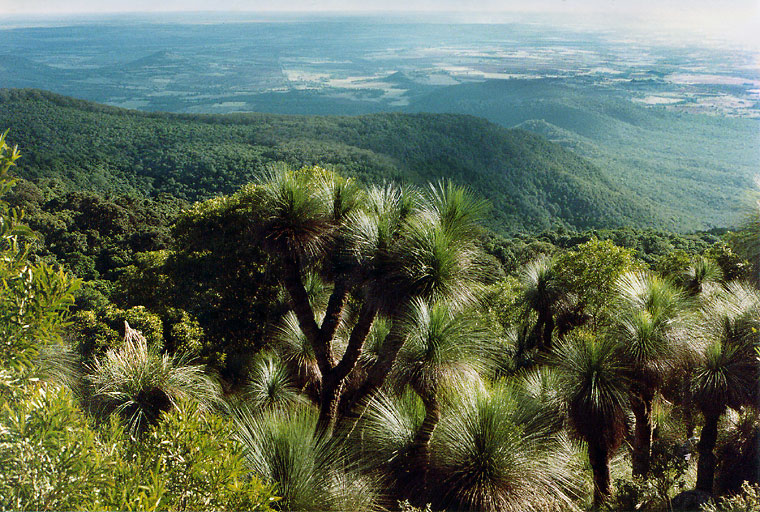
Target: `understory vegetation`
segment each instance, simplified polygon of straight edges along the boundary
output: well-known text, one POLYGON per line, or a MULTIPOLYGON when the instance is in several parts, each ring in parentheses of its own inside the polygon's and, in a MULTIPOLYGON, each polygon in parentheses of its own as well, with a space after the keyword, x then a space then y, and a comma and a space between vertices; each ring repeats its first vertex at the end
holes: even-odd
POLYGON ((21 154, 0 138, 0 329, 3 366, 0 381, 0 508, 17 510, 403 510, 556 511, 597 509, 738 511, 757 509, 760 480, 760 254, 757 210, 737 231, 678 235, 650 230, 553 231, 504 239, 482 227, 490 206, 473 193, 446 180, 419 186, 390 183, 367 185, 320 167, 272 166, 262 178, 230 194, 191 204, 168 196, 151 199, 66 190, 47 180, 20 181, 9 173, 21 154))

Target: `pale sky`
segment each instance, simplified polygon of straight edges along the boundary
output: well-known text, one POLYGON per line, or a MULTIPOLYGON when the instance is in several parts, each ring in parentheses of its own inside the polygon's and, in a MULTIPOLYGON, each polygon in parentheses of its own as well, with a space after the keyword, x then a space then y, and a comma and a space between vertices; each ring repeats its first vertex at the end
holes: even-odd
POLYGON ((41 14, 59 15, 89 13, 203 11, 336 12, 348 13, 377 12, 442 12, 449 11, 462 12, 464 17, 478 12, 571 13, 617 24, 629 21, 645 26, 650 23, 654 27, 719 35, 724 34, 760 44, 760 0, 201 0, 0 0, 0 15, 41 14))

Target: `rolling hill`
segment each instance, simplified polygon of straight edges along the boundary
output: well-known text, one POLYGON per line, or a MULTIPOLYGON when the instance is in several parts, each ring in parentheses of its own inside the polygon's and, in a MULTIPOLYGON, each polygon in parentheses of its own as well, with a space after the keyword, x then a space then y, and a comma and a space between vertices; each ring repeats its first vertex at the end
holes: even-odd
MULTIPOLYGON (((760 142, 760 122, 755 119, 689 114, 634 103, 620 91, 589 84, 585 87, 570 85, 560 79, 517 80, 511 79, 462 84, 440 89, 414 101, 405 110, 413 112, 454 112, 480 116, 506 127, 519 127, 535 132, 589 159, 611 180, 656 204, 659 214, 680 230, 696 230, 733 225, 740 217, 741 206, 754 186, 758 163, 757 147, 760 142)), ((632 80, 627 88, 646 90, 648 84, 632 80)))
POLYGON ((446 114, 374 114, 352 117, 298 116, 258 114, 196 115, 139 112, 104 106, 43 91, 8 89, 0 91, 0 127, 11 127, 10 139, 24 150, 19 172, 26 179, 58 179, 65 187, 151 196, 169 194, 183 199, 196 200, 231 191, 262 174, 270 163, 284 162, 294 166, 317 164, 336 167, 341 173, 372 183, 393 180, 422 184, 445 177, 470 188, 494 204, 489 226, 499 232, 536 231, 559 225, 579 229, 625 225, 675 228, 665 223, 652 206, 618 184, 585 159, 540 136, 520 129, 507 129, 473 116, 446 114))

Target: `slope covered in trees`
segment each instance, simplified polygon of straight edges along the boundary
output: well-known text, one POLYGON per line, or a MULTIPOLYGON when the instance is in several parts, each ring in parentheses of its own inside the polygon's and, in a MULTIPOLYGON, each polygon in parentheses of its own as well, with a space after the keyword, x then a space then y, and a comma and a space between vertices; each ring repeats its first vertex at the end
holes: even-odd
MULTIPOLYGON (((661 215, 672 221, 682 230, 695 230, 732 225, 738 221, 737 202, 745 200, 747 191, 752 189, 757 170, 758 121, 753 119, 687 114, 632 102, 626 93, 596 84, 594 77, 589 77, 587 83, 569 84, 564 79, 496 80, 455 85, 414 100, 404 111, 411 112, 454 112, 479 116, 506 127, 519 127, 542 135, 587 158, 618 183, 634 192, 655 202, 661 215)), ((645 94, 651 86, 648 80, 633 79, 625 86, 629 91, 645 94)))
POLYGON ((353 117, 286 116, 264 114, 186 115, 146 113, 118 109, 33 90, 0 90, 0 126, 14 126, 12 140, 25 148, 27 156, 19 171, 24 178, 56 178, 72 188, 154 195, 165 193, 190 201, 228 192, 264 173, 270 164, 335 166, 343 174, 360 178, 366 184, 389 180, 419 184, 445 177, 466 186, 494 205, 487 225, 499 232, 536 231, 559 225, 578 229, 626 225, 680 227, 663 221, 655 208, 620 186, 587 161, 545 139, 522 130, 507 130, 481 119, 461 115, 401 114, 377 114, 353 117))

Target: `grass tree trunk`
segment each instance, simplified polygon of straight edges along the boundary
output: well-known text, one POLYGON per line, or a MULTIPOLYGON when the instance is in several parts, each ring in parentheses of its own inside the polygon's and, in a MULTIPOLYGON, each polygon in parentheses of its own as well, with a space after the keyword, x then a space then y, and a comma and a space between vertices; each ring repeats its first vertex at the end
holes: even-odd
POLYGON ((697 446, 699 455, 697 469, 697 476, 696 489, 704 492, 713 493, 713 487, 716 458, 713 451, 717 441, 718 423, 720 415, 706 415, 699 442, 697 446))
POLYGON ((588 443, 588 450, 589 462, 591 466, 593 475, 594 489, 593 500, 594 508, 598 510, 610 496, 610 479, 609 456, 607 448, 599 444, 593 443, 588 443))
POLYGON ((652 410, 653 396, 645 395, 647 396, 638 396, 633 399, 632 408, 635 418, 635 426, 633 442, 632 465, 632 473, 634 477, 647 477, 649 470, 653 428, 652 427, 652 410))
POLYGON ((371 306, 365 303, 360 311, 356 322, 351 332, 346 350, 339 363, 323 376, 320 397, 320 412, 318 424, 321 432, 325 434, 331 435, 339 413, 339 408, 346 378, 355 366, 361 354, 365 342, 376 316, 376 310, 371 306))
POLYGON ((320 392, 320 410, 317 427, 320 434, 328 437, 332 435, 337 415, 337 411, 341 393, 343 386, 343 380, 338 381, 334 372, 329 372, 327 376, 323 376, 322 385, 320 392))
POLYGON ((411 451, 419 462, 420 467, 425 474, 429 466, 430 458, 430 442, 434 431, 439 423, 441 414, 440 404, 434 391, 430 396, 421 396, 425 407, 425 417, 413 441, 411 451))
POLYGON ((550 311, 544 319, 543 331, 542 340, 542 347, 544 351, 550 351, 552 346, 552 337, 555 325, 553 316, 550 311))
POLYGON ((366 399, 381 387, 387 378, 397 358, 399 352, 404 342, 404 339, 400 331, 400 322, 397 320, 392 321, 391 329, 383 343, 383 351, 380 355, 377 362, 369 369, 368 374, 364 382, 349 396, 344 396, 341 406, 341 410, 346 412, 353 411, 362 406, 366 399))

